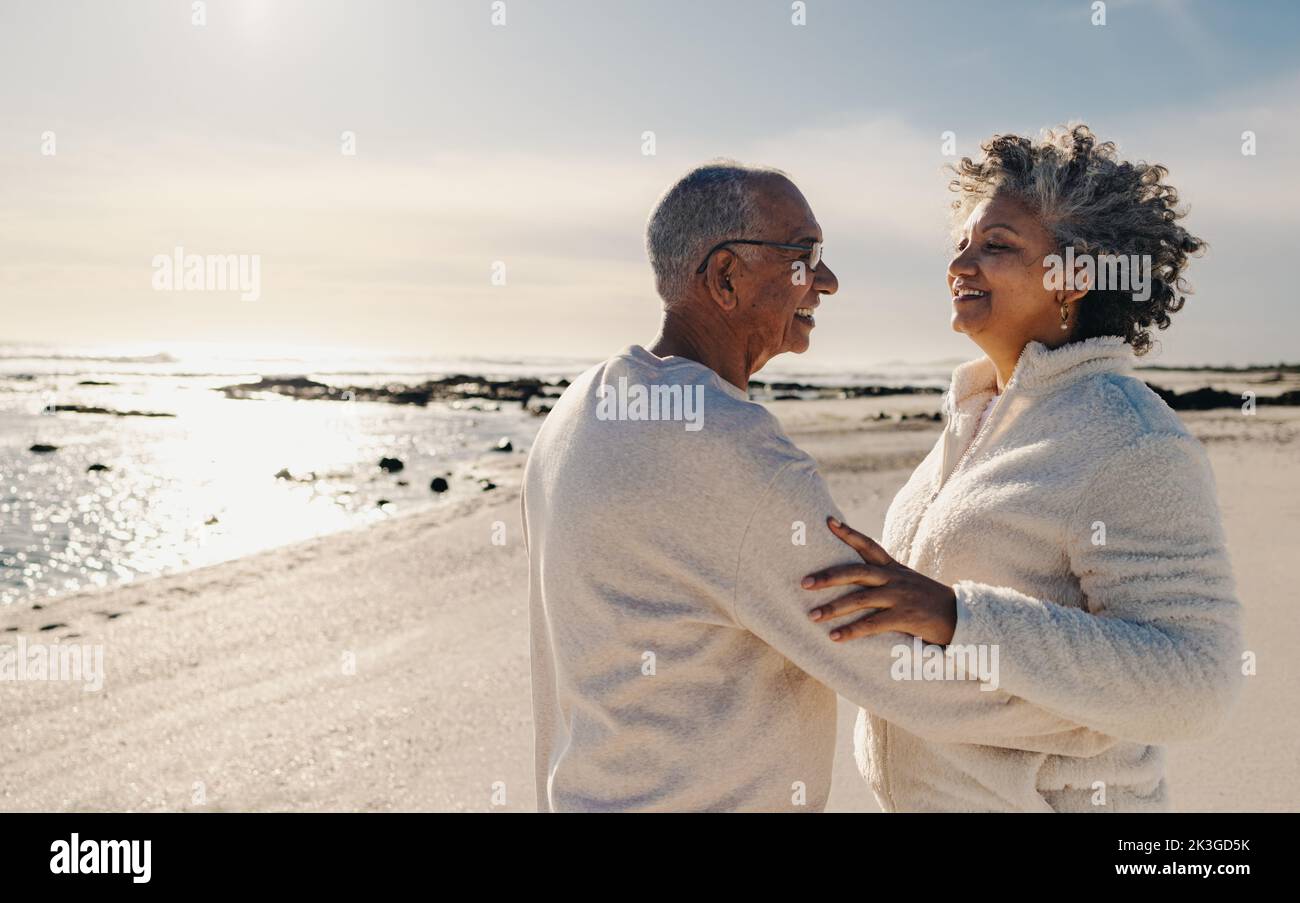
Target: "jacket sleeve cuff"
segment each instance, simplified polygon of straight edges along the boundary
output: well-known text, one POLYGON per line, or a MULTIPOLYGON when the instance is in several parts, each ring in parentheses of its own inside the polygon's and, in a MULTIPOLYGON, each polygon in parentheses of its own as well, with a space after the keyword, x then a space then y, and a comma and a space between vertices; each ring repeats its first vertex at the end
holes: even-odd
POLYGON ((979 585, 965 579, 953 585, 956 601, 956 609, 957 621, 953 636, 948 645, 956 646, 991 642, 989 626, 984 622, 988 619, 980 604, 978 591, 979 585))

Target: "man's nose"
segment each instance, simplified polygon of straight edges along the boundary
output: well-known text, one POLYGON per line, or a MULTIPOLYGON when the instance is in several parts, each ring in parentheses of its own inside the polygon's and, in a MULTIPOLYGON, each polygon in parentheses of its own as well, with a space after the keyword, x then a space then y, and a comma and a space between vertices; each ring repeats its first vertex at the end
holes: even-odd
POLYGON ((814 289, 821 294, 834 294, 838 289, 838 281, 837 277, 828 265, 823 261, 821 261, 815 271, 814 289))

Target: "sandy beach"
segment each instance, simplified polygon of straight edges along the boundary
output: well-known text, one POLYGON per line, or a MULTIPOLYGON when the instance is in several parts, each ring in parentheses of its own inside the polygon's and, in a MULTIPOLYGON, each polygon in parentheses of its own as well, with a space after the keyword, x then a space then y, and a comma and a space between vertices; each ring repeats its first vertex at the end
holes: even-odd
MULTIPOLYGON (((485 454, 480 468, 499 488, 423 511, 194 571, 0 611, 0 643, 63 642, 104 646, 104 689, 89 693, 78 682, 30 681, 0 683, 0 810, 255 811, 524 811, 534 809, 529 684, 526 559, 520 530, 519 483, 526 447, 507 455, 485 454)), ((1212 739, 1169 748, 1171 793, 1177 810, 1300 810, 1300 781, 1291 752, 1300 729, 1293 688, 1300 671, 1290 653, 1299 638, 1288 550, 1300 534, 1300 407, 1261 407, 1253 417, 1232 409, 1181 414, 1211 454, 1246 621, 1248 646, 1259 666, 1230 722, 1212 739)), ((928 419, 876 420, 880 412, 927 414, 938 410, 937 395, 771 403, 794 439, 817 458, 837 500, 854 525, 877 536, 889 501, 937 435, 938 425, 928 419)), ((831 811, 878 811, 851 758, 851 723, 856 711, 843 702, 831 811)))

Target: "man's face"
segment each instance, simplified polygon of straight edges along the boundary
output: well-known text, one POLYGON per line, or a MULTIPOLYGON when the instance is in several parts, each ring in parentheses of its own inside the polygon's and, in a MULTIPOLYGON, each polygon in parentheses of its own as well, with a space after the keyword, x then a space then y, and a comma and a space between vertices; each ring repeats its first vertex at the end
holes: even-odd
MULTIPOLYGON (((746 326, 747 358, 755 363, 754 370, 773 357, 784 352, 801 353, 808 349, 815 320, 812 313, 820 303, 820 295, 834 293, 838 287, 838 280, 823 258, 816 270, 808 270, 809 253, 766 246, 738 246, 740 254, 732 280, 738 304, 737 312, 746 326)), ((760 194, 758 226, 754 234, 740 237, 807 246, 823 239, 822 230, 802 193, 789 180, 773 175, 767 179, 760 194)))

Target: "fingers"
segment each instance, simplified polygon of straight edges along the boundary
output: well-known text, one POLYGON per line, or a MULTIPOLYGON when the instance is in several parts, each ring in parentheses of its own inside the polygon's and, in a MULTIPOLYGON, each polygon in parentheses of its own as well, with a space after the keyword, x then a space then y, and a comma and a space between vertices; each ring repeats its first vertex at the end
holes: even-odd
POLYGON ((893 559, 879 544, 869 537, 857 531, 833 517, 828 517, 827 522, 833 534, 849 545, 862 556, 864 560, 870 564, 883 565, 893 564, 893 559))
POLYGON ((845 642, 890 632, 909 633, 902 622, 903 618, 897 615, 892 610, 882 609, 829 632, 829 638, 835 642, 845 642))
POLYGON ((806 589, 821 589, 835 586, 856 585, 875 587, 885 585, 888 581, 888 574, 883 567, 867 564, 851 564, 834 566, 806 576, 801 582, 801 586, 806 589))
POLYGON ((871 589, 850 593, 831 602, 813 609, 809 613, 809 618, 814 621, 829 620, 866 609, 877 611, 886 609, 894 605, 893 600, 877 590, 871 589))

